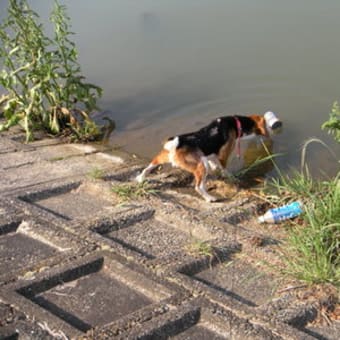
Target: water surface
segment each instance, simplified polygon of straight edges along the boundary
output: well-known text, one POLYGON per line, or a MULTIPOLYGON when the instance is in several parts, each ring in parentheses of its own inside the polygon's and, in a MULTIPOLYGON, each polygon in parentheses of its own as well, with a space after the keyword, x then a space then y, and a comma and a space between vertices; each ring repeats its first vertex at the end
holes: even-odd
MULTIPOLYGON (((116 121, 118 127, 112 137, 112 143, 118 143, 128 150, 148 158, 158 151, 160 142, 168 136, 197 129, 217 116, 239 113, 263 113, 269 110, 275 111, 284 122, 284 132, 275 138, 275 152, 284 152, 285 156, 278 159, 279 167, 285 168, 299 165, 301 144, 309 137, 318 137, 331 146, 340 158, 339 146, 319 127, 327 118, 333 101, 340 99, 340 36, 340 0, 290 0, 284 1, 262 0, 97 0, 62 0, 67 6, 72 22, 83 71, 89 80, 103 87, 105 92, 100 104, 116 121)), ((308 152, 308 162, 315 172, 321 170, 333 175, 338 169, 338 164, 322 146, 312 146, 308 152)), ((50 0, 30 0, 31 4, 44 18, 54 3, 50 0)))

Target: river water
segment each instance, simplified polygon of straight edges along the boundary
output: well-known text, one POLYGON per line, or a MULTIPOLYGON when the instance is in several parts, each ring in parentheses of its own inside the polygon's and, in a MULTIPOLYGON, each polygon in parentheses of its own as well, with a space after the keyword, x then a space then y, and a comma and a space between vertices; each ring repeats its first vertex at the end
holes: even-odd
MULTIPOLYGON (((298 166, 301 158, 301 147, 305 140, 311 137, 320 138, 334 150, 336 157, 340 159, 340 147, 319 127, 327 118, 333 102, 340 99, 340 0, 334 0, 255 0, 62 0, 67 6, 71 20, 82 69, 88 80, 102 87, 105 93, 99 105, 117 122, 117 130, 112 134, 111 142, 122 146, 129 151, 148 158, 159 150, 161 141, 168 136, 195 130, 204 125, 217 116, 239 113, 263 113, 269 110, 275 111, 284 123, 284 131, 274 138, 275 146, 274 152, 285 153, 276 160, 281 169, 298 166)), ((339 164, 325 148, 316 144, 311 144, 307 153, 308 164, 315 173, 323 172, 333 176, 339 169, 339 164)), ((45 19, 54 1, 30 0, 30 4, 45 19)))

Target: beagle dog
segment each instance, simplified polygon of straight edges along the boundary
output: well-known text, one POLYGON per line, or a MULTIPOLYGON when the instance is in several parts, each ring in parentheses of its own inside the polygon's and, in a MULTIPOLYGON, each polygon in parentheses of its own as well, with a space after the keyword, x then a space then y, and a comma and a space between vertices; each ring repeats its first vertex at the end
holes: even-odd
POLYGON ((246 116, 236 115, 220 117, 214 120, 208 125, 197 131, 176 136, 170 138, 164 143, 163 148, 153 159, 149 165, 135 178, 139 182, 143 182, 146 176, 154 169, 161 164, 170 163, 173 167, 178 167, 193 174, 195 179, 195 189, 206 201, 211 202, 218 200, 209 194, 206 189, 206 177, 209 172, 218 169, 227 174, 226 167, 229 157, 237 142, 238 154, 240 149, 240 138, 246 135, 253 134, 269 136, 264 117, 259 115, 254 115, 246 116))

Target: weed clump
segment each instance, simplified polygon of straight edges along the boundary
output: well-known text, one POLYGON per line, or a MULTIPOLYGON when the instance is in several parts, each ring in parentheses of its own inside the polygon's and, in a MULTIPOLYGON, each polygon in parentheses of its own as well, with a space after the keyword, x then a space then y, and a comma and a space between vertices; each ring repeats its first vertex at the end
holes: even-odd
POLYGON ((105 173, 103 169, 97 167, 93 167, 95 168, 91 169, 87 175, 88 175, 88 178, 96 180, 103 179, 105 175, 105 173))
POLYGON ((97 107, 97 101, 102 93, 102 89, 95 85, 85 82, 77 58, 77 51, 75 45, 71 40, 70 19, 66 13, 66 7, 56 2, 50 18, 54 26, 54 35, 51 39, 44 32, 43 26, 39 21, 39 16, 29 6, 26 0, 9 0, 8 16, 0 26, 0 61, 3 67, 0 73, 0 84, 7 92, 0 97, 0 114, 4 120, 0 125, 0 131, 5 130, 18 123, 25 129, 27 142, 33 139, 33 130, 42 129, 54 135, 63 133, 72 136, 72 139, 81 140, 90 140, 100 138, 101 130, 89 116, 97 107))
POLYGON ((196 239, 194 239, 186 248, 189 253, 195 256, 204 256, 208 257, 212 259, 214 257, 215 253, 214 249, 210 242, 208 241, 204 241, 196 239))
POLYGON ((287 265, 286 271, 290 274, 299 279, 311 283, 322 283, 329 282, 336 285, 340 285, 340 173, 334 178, 328 181, 321 181, 313 179, 307 170, 303 172, 296 172, 289 176, 280 175, 279 179, 273 179, 269 186, 270 190, 267 196, 274 205, 281 205, 296 200, 303 202, 304 212, 301 217, 289 224, 288 231, 288 235, 283 252, 287 265))
POLYGON ((153 195, 157 195, 158 191, 158 190, 153 188, 145 181, 141 183, 128 183, 117 185, 112 186, 112 192, 116 194, 121 202, 124 202, 129 201, 135 199, 145 198, 149 197, 153 195))
POLYGON ((334 139, 338 142, 340 143, 340 108, 338 102, 334 102, 332 109, 330 113, 329 118, 326 122, 323 123, 322 128, 328 130, 328 133, 333 135, 334 139))

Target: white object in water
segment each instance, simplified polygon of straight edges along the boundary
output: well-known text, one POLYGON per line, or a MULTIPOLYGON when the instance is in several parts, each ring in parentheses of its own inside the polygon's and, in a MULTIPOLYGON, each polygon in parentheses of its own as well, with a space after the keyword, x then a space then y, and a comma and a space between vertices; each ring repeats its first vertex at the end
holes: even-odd
POLYGON ((282 123, 274 113, 270 111, 269 111, 264 114, 264 118, 267 126, 272 132, 277 133, 281 130, 282 124, 282 123))

